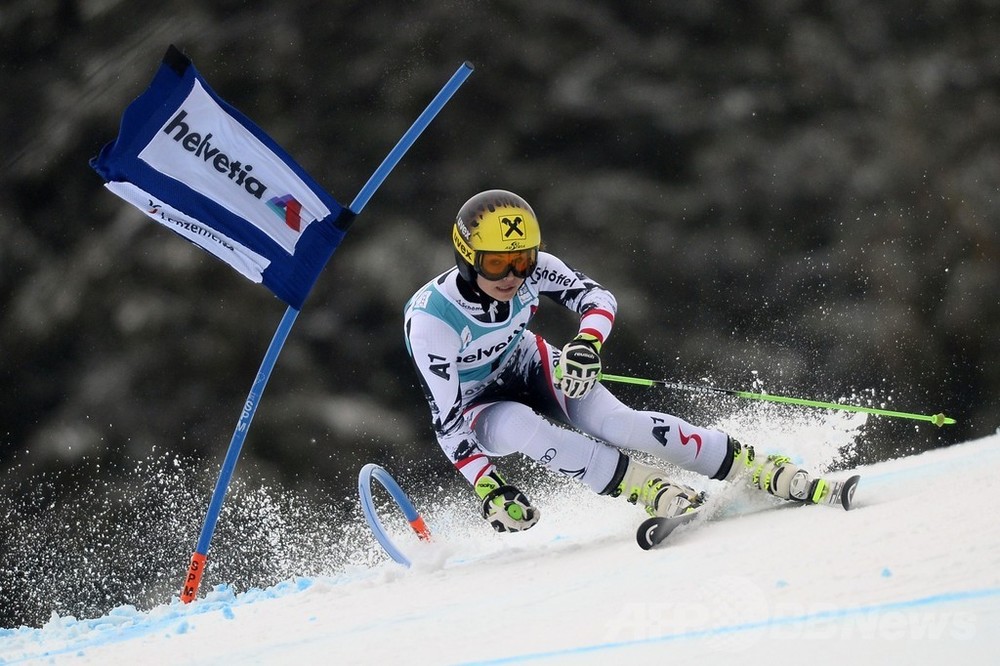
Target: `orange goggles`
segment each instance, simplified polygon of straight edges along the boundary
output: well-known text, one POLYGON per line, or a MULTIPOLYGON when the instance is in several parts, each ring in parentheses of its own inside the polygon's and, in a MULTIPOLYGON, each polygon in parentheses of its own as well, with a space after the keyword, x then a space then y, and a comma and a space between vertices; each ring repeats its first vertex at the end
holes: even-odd
POLYGON ((510 252, 480 251, 476 252, 476 259, 475 268, 478 273, 488 280, 495 281, 502 279, 512 273, 519 278, 527 278, 533 271, 537 263, 538 248, 531 248, 523 250, 510 252))

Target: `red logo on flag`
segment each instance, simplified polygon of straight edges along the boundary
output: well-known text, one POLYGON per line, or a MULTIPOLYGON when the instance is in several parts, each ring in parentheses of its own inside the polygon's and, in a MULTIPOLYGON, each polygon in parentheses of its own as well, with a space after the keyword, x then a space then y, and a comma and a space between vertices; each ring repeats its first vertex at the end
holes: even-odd
POLYGON ((270 209, 277 215, 282 218, 287 226, 297 232, 301 230, 301 204, 293 197, 289 194, 281 197, 274 197, 267 202, 270 209))

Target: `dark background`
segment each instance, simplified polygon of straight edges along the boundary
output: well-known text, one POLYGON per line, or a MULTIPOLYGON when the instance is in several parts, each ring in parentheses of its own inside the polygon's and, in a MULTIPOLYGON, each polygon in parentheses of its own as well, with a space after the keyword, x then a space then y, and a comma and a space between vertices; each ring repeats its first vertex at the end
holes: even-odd
MULTIPOLYGON (((7 500, 23 497, 18 516, 40 512, 36 479, 74 469, 127 487, 134 464, 158 451, 183 457, 214 476, 284 304, 106 192, 87 161, 116 136, 121 112, 146 87, 171 42, 186 52, 217 93, 253 119, 345 205, 449 76, 466 59, 477 69, 373 198, 324 272, 291 333, 250 432, 239 468, 299 491, 350 495, 360 465, 374 460, 449 484, 455 477, 433 440, 427 409, 402 343, 401 310, 409 295, 452 262, 448 231, 456 211, 469 195, 495 186, 516 191, 534 205, 547 247, 610 288, 621 303, 616 329, 604 355, 607 371, 772 392, 953 416, 959 424, 945 428, 871 418, 848 465, 878 460, 992 434, 997 430, 1000 387, 995 341, 1000 322, 1000 200, 1000 3, 934 1, 605 2, 601 0, 468 2, 311 2, 7 0, 0 11, 0 165, 0 465, 7 500)), ((615 387, 625 399, 708 421, 716 410, 685 395, 615 387)), ((551 308, 541 330, 559 344, 575 331, 575 321, 551 308)))

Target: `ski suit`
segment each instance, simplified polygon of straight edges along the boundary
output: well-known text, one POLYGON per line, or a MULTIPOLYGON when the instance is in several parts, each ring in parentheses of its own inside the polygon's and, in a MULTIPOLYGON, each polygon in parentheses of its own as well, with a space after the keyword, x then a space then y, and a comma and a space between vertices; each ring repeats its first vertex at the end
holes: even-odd
POLYGON ((582 399, 568 399, 559 388, 555 373, 561 351, 527 328, 544 295, 581 316, 579 330, 605 342, 612 329, 618 303, 608 290, 550 253, 540 252, 537 266, 508 303, 494 300, 460 277, 457 268, 446 271, 419 289, 405 306, 404 329, 407 349, 414 363, 431 410, 434 432, 444 453, 471 484, 495 469, 490 457, 519 452, 558 473, 579 479, 598 493, 608 493, 617 468, 628 461, 618 448, 645 451, 679 467, 709 476, 717 475, 728 452, 726 433, 697 427, 669 414, 628 408, 599 383, 582 399))

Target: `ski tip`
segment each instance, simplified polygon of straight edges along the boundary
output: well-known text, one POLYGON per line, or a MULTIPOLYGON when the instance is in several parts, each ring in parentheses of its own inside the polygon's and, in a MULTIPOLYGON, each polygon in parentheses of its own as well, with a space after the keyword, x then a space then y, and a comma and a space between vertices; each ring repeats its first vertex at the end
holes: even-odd
POLYGON ((853 503, 853 499, 856 488, 861 478, 860 475, 854 475, 846 480, 841 491, 841 502, 845 510, 851 510, 853 503))
POLYGON ((678 527, 691 521, 698 516, 700 509, 693 509, 679 515, 667 518, 663 517, 654 517, 648 518, 641 523, 636 534, 637 543, 643 550, 649 550, 661 543, 678 527))
POLYGON ((650 518, 643 521, 638 528, 636 535, 636 539, 639 546, 644 550, 651 550, 657 542, 654 538, 654 534, 659 526, 661 521, 656 518, 650 518))

